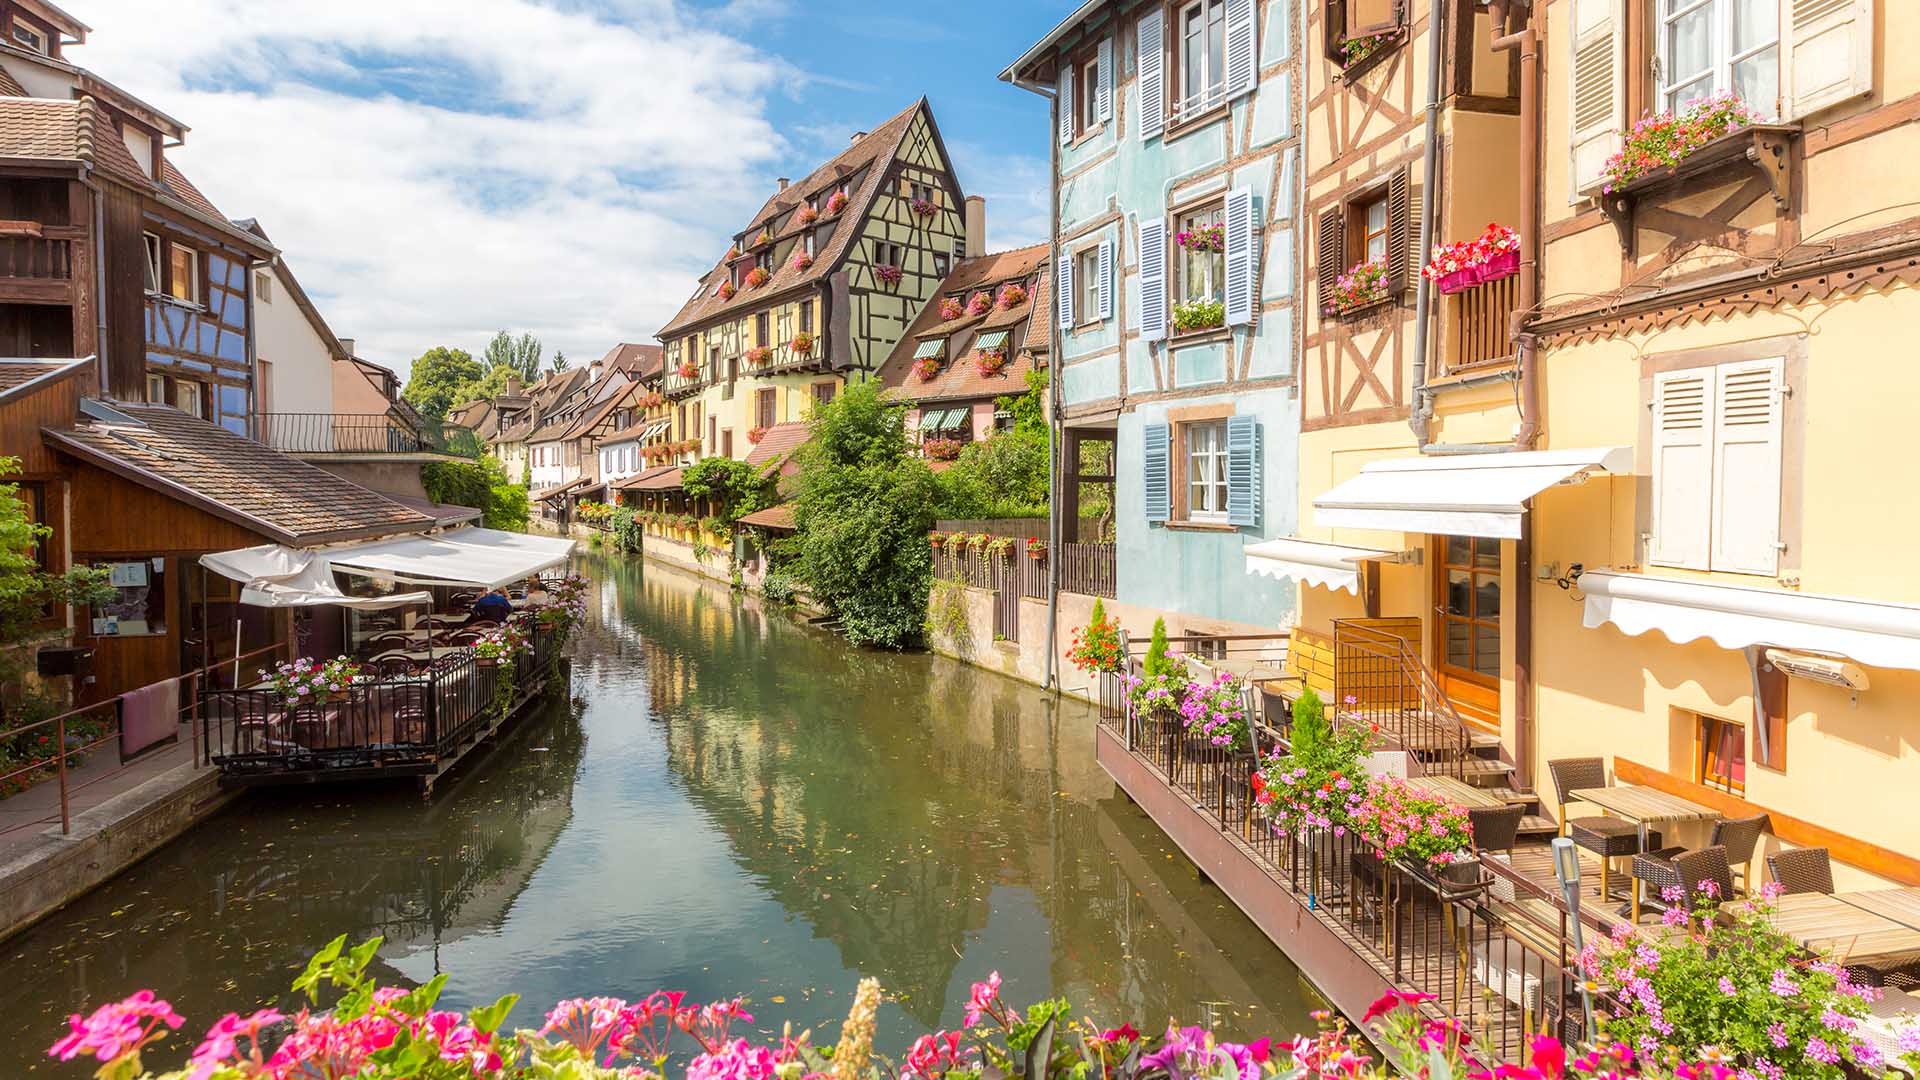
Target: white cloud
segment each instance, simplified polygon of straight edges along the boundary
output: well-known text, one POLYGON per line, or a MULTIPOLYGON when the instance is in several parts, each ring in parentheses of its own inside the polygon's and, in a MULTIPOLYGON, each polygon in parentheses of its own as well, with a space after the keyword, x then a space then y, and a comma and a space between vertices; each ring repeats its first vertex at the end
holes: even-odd
MULTIPOLYGON (((231 0, 115 1, 87 8, 95 33, 74 59, 193 127, 175 162, 230 217, 258 217, 339 335, 357 338, 362 354, 399 368, 428 345, 447 344, 477 350, 497 327, 530 331, 580 361, 621 340, 648 340, 682 303, 728 233, 765 198, 763 173, 786 147, 765 116, 763 101, 794 75, 781 60, 704 26, 673 0, 623 0, 618 25, 581 10, 561 11, 520 0, 411 0, 397 19, 395 5, 364 0, 260 4, 231 0)), ((765 0, 735 0, 740 11, 765 10, 765 0)))

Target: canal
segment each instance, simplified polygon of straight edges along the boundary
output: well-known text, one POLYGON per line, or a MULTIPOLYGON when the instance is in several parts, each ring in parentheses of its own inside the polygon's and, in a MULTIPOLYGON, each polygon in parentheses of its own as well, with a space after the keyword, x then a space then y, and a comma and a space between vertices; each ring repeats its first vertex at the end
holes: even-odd
MULTIPOLYGON (((1060 993, 1102 1020, 1214 1019, 1224 1031, 1248 1036, 1306 1030, 1319 1001, 1290 962, 1129 803, 1094 762, 1092 710, 938 656, 863 653, 785 613, 766 613, 710 581, 633 561, 584 557, 594 583, 587 623, 576 637, 571 697, 525 719, 424 803, 407 787, 259 792, 5 946, 0 994, 0 1075, 59 1073, 41 1055, 69 1012, 149 986, 173 1001, 195 1036, 223 1012, 292 1001, 286 986, 314 948, 337 934, 385 937, 376 965, 384 980, 409 984, 450 972, 445 1001, 462 1008, 517 990, 524 1000, 509 1022, 528 1027, 559 997, 682 989, 697 998, 748 995, 760 1030, 813 1026, 830 1033, 860 975, 875 975, 898 1000, 882 1013, 883 1046, 896 1051, 921 1030, 958 1025, 971 982, 999 969, 1015 1002, 1060 993)), ((183 1038, 151 1065, 182 1059, 192 1042, 183 1038)))

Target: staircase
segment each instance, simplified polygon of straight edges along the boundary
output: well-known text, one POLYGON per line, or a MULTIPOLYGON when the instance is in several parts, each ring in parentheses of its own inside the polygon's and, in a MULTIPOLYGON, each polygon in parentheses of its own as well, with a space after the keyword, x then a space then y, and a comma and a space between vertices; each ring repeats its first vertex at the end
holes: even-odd
POLYGON ((1331 705, 1336 726, 1366 726, 1384 740, 1385 748, 1407 752, 1411 768, 1419 774, 1452 776, 1502 801, 1527 807, 1519 831, 1524 838, 1555 835, 1558 824, 1543 812, 1537 796, 1515 786, 1513 764, 1503 759, 1499 737, 1469 725, 1461 718, 1410 640, 1379 626, 1337 619, 1334 625, 1335 695, 1331 705))

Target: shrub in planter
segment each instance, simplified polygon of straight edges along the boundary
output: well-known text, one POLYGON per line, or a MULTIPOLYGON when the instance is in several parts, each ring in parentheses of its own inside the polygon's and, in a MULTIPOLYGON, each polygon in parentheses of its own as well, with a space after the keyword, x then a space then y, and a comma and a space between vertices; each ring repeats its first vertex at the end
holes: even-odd
POLYGON ((1128 678, 1128 695, 1136 713, 1145 719, 1171 721, 1178 717, 1180 706, 1189 688, 1185 665, 1178 657, 1170 653, 1164 619, 1156 619, 1152 631, 1149 648, 1142 662, 1142 675, 1128 678))
POLYGON ((1343 836, 1363 802, 1367 791, 1364 763, 1370 748, 1370 734, 1356 727, 1336 733, 1327 719, 1322 701, 1311 688, 1306 688, 1294 706, 1290 750, 1271 755, 1254 776, 1255 802, 1271 821, 1275 833, 1291 833, 1304 837, 1309 829, 1326 829, 1343 836))
POLYGON ((1326 301, 1327 310, 1338 314, 1370 306, 1388 300, 1386 262, 1382 260, 1362 260, 1338 277, 1326 301))
POLYGON ((1175 330, 1181 332, 1186 332, 1216 328, 1224 325, 1225 319, 1224 303, 1220 301, 1200 300, 1176 303, 1173 310, 1175 330))
POLYGON ((755 266, 746 276, 744 280, 745 284, 748 288, 758 288, 765 285, 771 279, 771 274, 763 267, 755 266))
POLYGON ((1658 169, 1676 165, 1706 144, 1731 132, 1764 121, 1735 95, 1721 94, 1692 104, 1677 113, 1670 112, 1642 117, 1626 135, 1622 148, 1606 162, 1604 191, 1608 192, 1658 169))

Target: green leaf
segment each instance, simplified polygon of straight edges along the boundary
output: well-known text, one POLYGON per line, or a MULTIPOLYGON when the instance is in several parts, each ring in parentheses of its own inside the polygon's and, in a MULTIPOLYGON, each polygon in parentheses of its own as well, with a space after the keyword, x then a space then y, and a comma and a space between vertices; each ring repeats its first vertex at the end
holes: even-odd
POLYGON ((390 1007, 394 1011, 410 1017, 421 1017, 433 1008, 448 978, 446 973, 436 976, 427 983, 393 1002, 390 1007))
POLYGON ((518 994, 507 994, 496 1000, 493 1004, 472 1010, 469 1015, 470 1021, 477 1030, 490 1034, 496 1032, 519 999, 518 994))
POLYGON ((1025 1075, 1028 1080, 1043 1080, 1047 1075, 1047 1068, 1055 1029, 1056 1017, 1050 1014, 1034 1034, 1031 1044, 1027 1048, 1025 1063, 1025 1075))
POLYGON ((344 947, 347 935, 343 934, 331 941, 310 958, 304 972, 292 983, 292 989, 296 992, 306 992, 310 998, 317 998, 317 989, 320 979, 338 957, 344 947))
POLYGON ((1429 1080, 1452 1080, 1452 1073, 1451 1066, 1437 1047, 1429 1051, 1429 1080))

